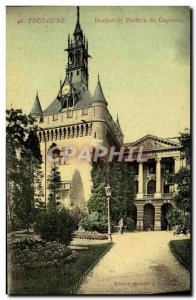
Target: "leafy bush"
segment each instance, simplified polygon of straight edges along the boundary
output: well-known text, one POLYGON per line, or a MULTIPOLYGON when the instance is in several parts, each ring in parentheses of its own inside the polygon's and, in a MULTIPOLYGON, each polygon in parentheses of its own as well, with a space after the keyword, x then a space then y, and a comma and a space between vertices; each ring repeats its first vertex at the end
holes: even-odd
POLYGON ((97 212, 92 212, 85 217, 79 222, 79 226, 82 226, 85 230, 90 231, 96 231, 102 233, 107 233, 107 220, 105 216, 103 216, 97 212))
POLYGON ((93 231, 87 231, 83 232, 78 231, 74 232, 74 237, 76 238, 85 239, 100 240, 104 240, 108 239, 108 235, 107 234, 99 233, 95 231, 91 232, 93 231))
POLYGON ((47 242, 40 240, 27 239, 16 242, 14 242, 10 245, 9 250, 10 257, 9 262, 15 268, 29 268, 27 269, 54 266, 58 266, 63 263, 71 261, 77 257, 77 253, 67 248, 67 246, 56 242, 47 242))
POLYGON ((43 246, 47 243, 45 241, 41 240, 28 239, 24 239, 22 240, 16 241, 12 243, 11 244, 10 246, 12 250, 16 253, 19 253, 23 251, 34 250, 36 250, 39 246, 43 246))
POLYGON ((35 231, 39 234, 40 234, 42 239, 48 241, 56 241, 68 245, 72 239, 72 234, 74 231, 74 220, 69 211, 63 208, 59 211, 55 210, 50 210, 43 212, 37 216, 37 220, 35 226, 35 231))
POLYGON ((127 226, 127 231, 134 231, 135 227, 133 219, 129 217, 126 217, 124 224, 125 223, 124 225, 127 226))
POLYGON ((181 211, 180 210, 173 207, 171 208, 170 208, 166 216, 169 224, 172 228, 178 225, 182 227, 187 227, 185 228, 190 229, 190 213, 186 213, 186 215, 181 211))

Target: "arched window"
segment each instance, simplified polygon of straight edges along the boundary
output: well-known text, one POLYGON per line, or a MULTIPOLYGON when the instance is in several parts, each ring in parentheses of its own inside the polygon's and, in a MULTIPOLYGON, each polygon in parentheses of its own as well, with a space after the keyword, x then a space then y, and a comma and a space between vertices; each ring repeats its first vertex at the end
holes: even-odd
POLYGON ((89 127, 87 123, 86 125, 86 135, 88 135, 88 127, 89 127))
POLYGON ((67 138, 70 138, 70 127, 68 127, 67 134, 67 138))
POLYGON ((57 133, 58 135, 57 129, 55 129, 55 140, 57 140, 57 133))
POLYGON ((59 132, 59 139, 61 139, 62 135, 62 131, 60 127, 59 132))
POLYGON ((76 136, 75 135, 75 129, 73 125, 72 127, 72 137, 76 136))
POLYGON ((49 141, 49 131, 47 131, 47 141, 49 141))

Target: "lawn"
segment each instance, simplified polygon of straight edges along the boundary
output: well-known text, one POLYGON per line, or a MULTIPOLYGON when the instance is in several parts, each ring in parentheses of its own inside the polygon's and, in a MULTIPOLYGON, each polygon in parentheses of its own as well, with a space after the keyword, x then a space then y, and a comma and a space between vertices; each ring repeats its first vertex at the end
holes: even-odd
POLYGON ((52 267, 35 269, 29 270, 17 270, 10 272, 10 282, 9 286, 8 291, 10 295, 69 295, 76 284, 88 269, 111 245, 110 243, 103 243, 105 244, 91 245, 86 246, 90 249, 86 250, 79 251, 79 257, 72 262, 62 265, 58 267, 52 267))
POLYGON ((175 253, 185 265, 189 269, 190 269, 191 257, 191 244, 190 239, 186 239, 184 240, 174 240, 170 241, 170 245, 175 253))

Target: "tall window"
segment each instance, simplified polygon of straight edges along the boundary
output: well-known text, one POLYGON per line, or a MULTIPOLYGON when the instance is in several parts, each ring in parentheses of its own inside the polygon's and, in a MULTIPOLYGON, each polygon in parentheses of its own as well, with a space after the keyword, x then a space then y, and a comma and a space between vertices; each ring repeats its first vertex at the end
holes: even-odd
POLYGON ((147 185, 147 194, 155 194, 156 190, 156 181, 154 180, 150 180, 147 185))
POLYGON ((156 172, 156 167, 155 162, 150 162, 152 163, 149 163, 148 167, 149 165, 149 174, 155 174, 156 172))
POLYGON ((68 118, 72 118, 73 114, 73 112, 74 111, 71 110, 67 111, 67 116, 68 118))
POLYGON ((60 198, 63 199, 69 197, 69 194, 71 186, 71 182, 69 181, 63 181, 61 184, 61 189, 59 193, 60 198))
POLYGON ((58 120, 58 114, 54 114, 53 117, 53 121, 58 120))

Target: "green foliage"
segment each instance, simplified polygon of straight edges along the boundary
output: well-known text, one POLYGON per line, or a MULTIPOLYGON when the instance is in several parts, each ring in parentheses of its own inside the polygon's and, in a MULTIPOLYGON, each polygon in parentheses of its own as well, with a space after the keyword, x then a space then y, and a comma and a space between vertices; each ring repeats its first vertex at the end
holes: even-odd
POLYGON ((42 239, 48 241, 56 241, 65 244, 69 244, 72 238, 72 234, 75 229, 74 225, 74 221, 69 211, 64 208, 63 208, 59 211, 56 209, 44 211, 42 213, 38 214, 35 226, 35 231, 39 234, 40 234, 42 239))
POLYGON ((61 189, 61 176, 58 167, 54 165, 51 170, 50 175, 49 174, 47 180, 49 193, 48 200, 48 208, 50 209, 54 208, 60 204, 60 202, 58 201, 60 198, 59 193, 61 189))
POLYGON ((191 138, 190 131, 187 127, 184 132, 180 134, 180 136, 179 140, 182 147, 184 154, 184 158, 185 156, 188 165, 190 164, 191 158, 191 138))
POLYGON ((125 226, 127 226, 127 231, 133 231, 135 228, 134 222, 132 218, 128 217, 126 217, 124 223, 125 226))
POLYGON ((70 210, 70 214, 73 220, 73 226, 75 229, 76 230, 78 229, 79 223, 86 215, 86 213, 87 215, 86 210, 83 210, 78 207, 74 207, 70 210))
POLYGON ((190 213, 191 207, 191 175, 190 164, 191 154, 190 156, 191 148, 191 143, 190 130, 186 129, 184 133, 181 133, 180 138, 179 138, 182 148, 183 153, 187 163, 187 167, 186 168, 184 167, 179 170, 179 172, 173 175, 169 175, 167 178, 168 182, 172 183, 177 185, 177 192, 174 197, 173 200, 174 200, 175 208, 169 211, 168 216, 168 221, 171 226, 178 225, 183 225, 187 224, 188 228, 190 228, 190 219, 186 217, 190 213))
POLYGON ((77 238, 82 239, 99 240, 107 240, 108 238, 108 234, 96 232, 97 231, 82 231, 84 232, 79 231, 75 231, 74 233, 74 237, 77 238))
POLYGON ((134 179, 134 174, 131 168, 126 164, 122 162, 123 163, 116 162, 111 165, 109 169, 109 183, 111 187, 111 216, 112 220, 116 223, 118 223, 120 216, 125 215, 128 217, 131 217, 133 213, 134 207, 135 192, 134 179))
POLYGON ((104 243, 93 245, 88 245, 88 250, 80 251, 78 258, 74 260, 69 264, 62 264, 57 267, 41 268, 29 270, 25 270, 15 269, 15 266, 12 267, 9 273, 8 280, 8 289, 9 295, 68 295, 73 294, 73 290, 75 293, 75 288, 80 280, 92 266, 101 256, 106 251, 110 249, 111 243, 104 243))
POLYGON ((60 244, 56 242, 47 242, 40 240, 29 239, 25 239, 17 242, 12 243, 9 249, 11 256, 10 263, 14 268, 25 269, 31 269, 47 267, 54 266, 59 266, 62 264, 70 261, 70 256, 73 252, 65 246, 67 245, 60 244), (69 255, 69 260, 67 259, 69 255))
MULTIPOLYGON (((113 223, 117 224, 120 218, 120 215, 126 214, 128 218, 131 217, 133 212, 134 206, 135 193, 134 182, 134 174, 132 170, 125 163, 118 162, 114 163, 109 166, 108 179, 111 189, 111 195, 110 199, 111 207, 111 219, 113 223)), ((101 162, 97 164, 93 164, 91 173, 93 185, 92 194, 88 202, 88 207, 89 213, 95 212, 107 219, 107 201, 105 193, 106 179, 106 164, 101 162)))
POLYGON ((178 208, 185 212, 189 212, 190 211, 191 203, 191 176, 190 169, 185 168, 181 168, 177 174, 175 174, 174 179, 174 181, 177 185, 177 193, 174 198, 175 203, 177 208, 178 208))
POLYGON ((190 214, 188 213, 184 214, 182 211, 182 210, 171 207, 168 212, 166 217, 168 222, 171 227, 176 227, 174 226, 180 225, 182 228, 187 227, 185 228, 190 229, 190 214))
POLYGON ((28 228, 34 220, 34 215, 35 203, 40 200, 43 193, 41 182, 42 176, 41 167, 42 159, 40 151, 39 142, 36 133, 36 129, 34 126, 34 119, 30 116, 23 115, 21 110, 16 110, 12 109, 6 111, 7 115, 6 119, 7 121, 6 133, 7 153, 7 186, 8 220, 12 230, 24 228, 28 228))
POLYGON ((82 226, 85 230, 90 231, 96 231, 102 233, 106 233, 107 231, 107 219, 104 214, 103 216, 100 212, 95 211, 93 212, 92 212, 85 217, 79 222, 79 226, 82 226))
POLYGON ((182 225, 183 221, 182 215, 181 215, 180 211, 173 207, 171 207, 168 212, 166 216, 168 222, 171 227, 171 228, 177 225, 182 225))

